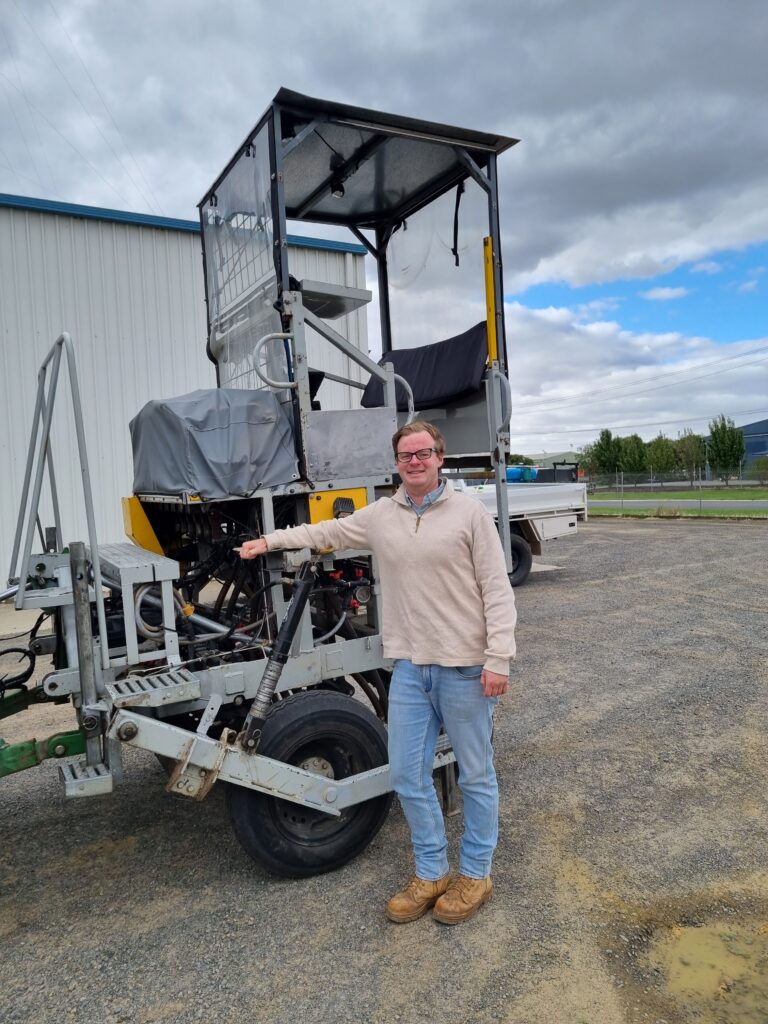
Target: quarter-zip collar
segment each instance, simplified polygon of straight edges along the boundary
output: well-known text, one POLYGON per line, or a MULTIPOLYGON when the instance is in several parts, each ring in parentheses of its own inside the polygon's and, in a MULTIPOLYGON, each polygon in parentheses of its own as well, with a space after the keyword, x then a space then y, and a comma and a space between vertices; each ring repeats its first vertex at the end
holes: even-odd
POLYGON ((421 502, 417 504, 417 502, 411 497, 406 488, 405 493, 406 503, 416 512, 417 516, 423 515, 429 507, 435 503, 441 495, 445 487, 445 480, 440 480, 437 487, 423 497, 421 502))
MULTIPOLYGON (((412 501, 407 494, 404 483, 398 489, 392 497, 392 500, 408 509, 413 511, 415 515, 420 516, 412 501)), ((453 493, 453 489, 450 479, 442 478, 441 482, 443 486, 442 493, 425 508, 420 511, 424 512, 434 504, 442 503, 453 493)), ((436 493, 433 490, 432 494, 436 493)))

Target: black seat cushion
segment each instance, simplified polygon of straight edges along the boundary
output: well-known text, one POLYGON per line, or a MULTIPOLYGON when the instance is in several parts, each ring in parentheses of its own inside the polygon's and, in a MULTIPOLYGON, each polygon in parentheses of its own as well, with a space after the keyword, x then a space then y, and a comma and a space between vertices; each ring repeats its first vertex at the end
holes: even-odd
MULTIPOLYGON (((391 362, 396 373, 404 378, 413 389, 415 410, 444 406, 479 391, 487 360, 487 341, 486 322, 483 321, 460 335, 422 347, 394 350, 381 358, 378 363, 391 362)), ((363 407, 370 408, 384 405, 383 382, 371 377, 360 400, 363 407)), ((408 410, 407 400, 402 387, 397 387, 398 411, 408 410)))

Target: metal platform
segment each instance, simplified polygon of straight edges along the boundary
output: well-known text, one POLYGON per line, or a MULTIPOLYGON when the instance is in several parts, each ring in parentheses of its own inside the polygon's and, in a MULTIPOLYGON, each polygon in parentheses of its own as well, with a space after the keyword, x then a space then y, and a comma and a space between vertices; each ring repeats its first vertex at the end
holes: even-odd
MULTIPOLYGON (((164 648, 167 661, 172 665, 180 663, 178 638, 175 626, 175 614, 172 582, 181 574, 178 562, 129 543, 115 543, 97 546, 102 576, 107 585, 121 591, 124 610, 133 609, 135 600, 134 586, 145 584, 159 584, 162 605, 164 648)), ((135 617, 131 614, 124 614, 126 658, 121 660, 126 664, 133 665, 158 658, 158 652, 140 653, 135 617)), ((91 550, 86 548, 87 556, 91 559, 91 550)))

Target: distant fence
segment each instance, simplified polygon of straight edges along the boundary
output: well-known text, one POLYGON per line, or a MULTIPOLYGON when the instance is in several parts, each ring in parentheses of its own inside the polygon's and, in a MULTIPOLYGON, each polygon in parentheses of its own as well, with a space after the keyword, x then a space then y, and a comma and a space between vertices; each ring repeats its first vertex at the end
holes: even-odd
MULTIPOLYGON (((722 481, 717 479, 707 479, 703 472, 698 471, 690 478, 684 471, 676 470, 666 473, 627 473, 620 471, 610 474, 594 474, 585 477, 589 492, 594 493, 605 491, 613 492, 652 491, 661 493, 666 490, 679 490, 687 487, 693 490, 722 486, 722 481)), ((728 486, 749 488, 758 484, 757 480, 734 477, 729 479, 728 486)))

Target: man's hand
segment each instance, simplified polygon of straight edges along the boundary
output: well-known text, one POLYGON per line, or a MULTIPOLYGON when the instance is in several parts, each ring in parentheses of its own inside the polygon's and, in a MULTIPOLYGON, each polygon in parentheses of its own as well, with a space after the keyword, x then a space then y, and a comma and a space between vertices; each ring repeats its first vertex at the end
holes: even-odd
POLYGON ((499 697, 506 693, 508 689, 508 676, 498 674, 484 669, 481 676, 481 681, 485 697, 499 697))
POLYGON ((266 554, 268 550, 266 541, 263 536, 257 539, 244 542, 240 549, 240 556, 242 559, 249 560, 260 556, 266 554))

